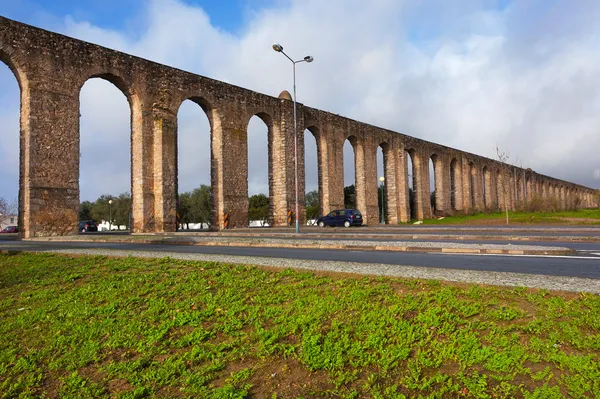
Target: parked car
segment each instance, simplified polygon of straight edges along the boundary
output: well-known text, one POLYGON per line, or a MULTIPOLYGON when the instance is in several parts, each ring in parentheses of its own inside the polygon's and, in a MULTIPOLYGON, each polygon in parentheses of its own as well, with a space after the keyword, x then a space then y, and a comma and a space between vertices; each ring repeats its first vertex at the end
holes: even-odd
POLYGON ((362 215, 359 210, 351 209, 342 209, 340 210, 335 210, 331 211, 328 215, 320 217, 317 221, 317 225, 320 227, 331 226, 329 227, 338 226, 342 226, 346 227, 355 226, 361 226, 363 222, 362 215))
POLYGON ((88 232, 97 232, 98 230, 97 224, 92 220, 84 220, 79 222, 79 231, 83 233, 88 232))
POLYGON ((17 226, 6 226, 5 228, 0 231, 0 233, 18 233, 18 231, 19 231, 17 226))

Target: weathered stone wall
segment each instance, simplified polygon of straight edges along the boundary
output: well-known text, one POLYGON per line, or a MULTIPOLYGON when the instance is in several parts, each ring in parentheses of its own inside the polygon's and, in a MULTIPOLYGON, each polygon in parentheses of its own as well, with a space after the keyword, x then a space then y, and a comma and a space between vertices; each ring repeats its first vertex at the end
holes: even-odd
MULTIPOLYGON (((254 115, 260 117, 268 128, 269 190, 273 225, 287 225, 287 211, 295 211, 295 173, 293 105, 288 96, 272 97, 33 27, 0 17, 0 60, 14 72, 21 91, 19 214, 24 237, 76 233, 79 204, 79 109, 81 88, 88 79, 101 78, 112 82, 127 97, 131 111, 131 166, 132 226, 134 232, 168 232, 176 229, 177 175, 177 113, 182 102, 189 99, 205 111, 211 127, 211 176, 213 192, 213 223, 218 228, 224 228, 224 212, 230 214, 230 227, 248 226, 248 122, 254 115)), ((323 214, 344 205, 343 145, 348 139, 354 148, 357 204, 369 225, 379 223, 377 149, 381 146, 384 156, 385 221, 392 223, 476 210, 493 209, 503 205, 505 200, 511 208, 534 195, 557 198, 562 206, 598 206, 595 190, 511 166, 505 169, 499 162, 297 104, 299 215, 304 222, 304 134, 314 134, 317 144, 319 194, 323 214), (436 201, 434 210, 431 205, 429 160, 434 162, 436 201), (414 190, 413 210, 409 198, 409 179, 414 190), (413 161, 412 171, 407 168, 409 153, 413 161)))

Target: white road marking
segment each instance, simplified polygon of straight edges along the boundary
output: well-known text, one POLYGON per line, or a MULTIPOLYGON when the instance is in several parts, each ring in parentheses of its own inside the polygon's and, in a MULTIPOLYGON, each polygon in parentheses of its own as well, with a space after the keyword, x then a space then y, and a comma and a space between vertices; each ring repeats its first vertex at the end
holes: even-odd
MULTIPOLYGON (((436 253, 441 255, 445 255, 482 256, 519 257, 549 258, 573 259, 594 260, 600 260, 598 257, 592 256, 563 255, 547 255, 535 254, 531 255, 513 254, 480 254, 458 253, 436 253)), ((600 253, 594 255, 600 256, 600 253)))

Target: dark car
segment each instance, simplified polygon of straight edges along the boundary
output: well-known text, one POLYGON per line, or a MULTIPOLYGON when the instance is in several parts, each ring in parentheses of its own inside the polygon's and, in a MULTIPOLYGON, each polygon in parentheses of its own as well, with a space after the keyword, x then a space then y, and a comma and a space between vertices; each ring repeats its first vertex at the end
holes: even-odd
POLYGON ((329 227, 338 226, 343 226, 347 227, 354 226, 361 226, 363 222, 362 216, 359 210, 352 209, 343 209, 339 210, 332 210, 329 214, 318 219, 317 222, 318 226, 320 227, 331 226, 329 227))
POLYGON ((17 226, 6 226, 5 228, 0 231, 0 233, 18 233, 18 231, 19 231, 17 226))
POLYGON ((97 224, 92 220, 84 220, 79 222, 79 231, 83 233, 86 232, 97 232, 98 230, 97 224))

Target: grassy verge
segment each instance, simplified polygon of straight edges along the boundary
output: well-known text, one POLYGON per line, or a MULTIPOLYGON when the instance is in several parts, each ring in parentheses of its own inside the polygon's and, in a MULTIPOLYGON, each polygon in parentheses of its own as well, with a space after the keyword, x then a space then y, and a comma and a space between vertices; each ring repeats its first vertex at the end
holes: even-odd
POLYGON ((299 397, 386 398, 422 397, 533 398, 592 397, 600 395, 600 296, 441 283, 437 281, 321 275, 289 270, 269 270, 248 266, 180 261, 171 259, 145 260, 133 258, 77 257, 42 254, 0 255, 0 393, 1 397, 126 398, 160 397, 227 398, 295 398, 299 397))
MULTIPOLYGON (((600 209, 586 209, 584 210, 553 212, 509 212, 509 224, 580 224, 593 225, 600 224, 600 209)), ((506 216, 504 212, 497 212, 493 213, 480 213, 468 216, 456 216, 446 217, 441 220, 434 219, 430 220, 424 220, 423 224, 505 224, 505 220, 506 216)))

